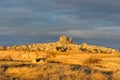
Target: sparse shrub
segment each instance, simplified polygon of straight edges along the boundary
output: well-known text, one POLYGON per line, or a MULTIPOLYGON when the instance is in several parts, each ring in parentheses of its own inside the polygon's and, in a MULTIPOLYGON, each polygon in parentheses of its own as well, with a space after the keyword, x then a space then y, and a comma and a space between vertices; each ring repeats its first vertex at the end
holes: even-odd
POLYGON ((84 68, 84 72, 87 74, 90 74, 92 70, 90 68, 86 68, 85 70, 84 68))
MULTIPOLYGON (((84 73, 80 73, 78 74, 74 74, 75 76, 75 80, 88 80, 88 76, 84 73)), ((73 78, 73 80, 74 80, 74 79, 73 78)))
POLYGON ((32 63, 46 63, 46 58, 37 58, 35 59, 34 60, 33 58, 32 63))
POLYGON ((76 71, 81 70, 83 67, 80 65, 71 65, 70 68, 71 66, 71 70, 76 71))
POLYGON ((86 64, 84 65, 91 64, 95 64, 100 62, 101 60, 102 59, 91 57, 88 58, 83 61, 83 65, 86 64))
POLYGON ((102 75, 104 74, 97 72, 99 73, 92 73, 90 76, 90 80, 109 80, 107 76, 106 75, 102 75))
MULTIPOLYGON (((18 62, 13 63, 12 61, 8 61, 10 62, 9 64, 1 63, 0 70, 0 71, 4 70, 3 71, 0 75, 0 80, 112 80, 112 79, 109 78, 112 78, 111 75, 112 74, 108 74, 101 72, 103 71, 97 70, 99 71, 93 71, 93 69, 88 67, 83 66, 76 64, 71 64, 73 65, 67 64, 61 64, 63 63, 58 64, 58 61, 57 61, 53 59, 48 59, 48 61, 52 61, 50 63, 42 64, 32 64, 28 62, 23 63, 23 62, 18 63, 18 62), (3 68, 5 69, 2 69, 3 68)), ((118 75, 119 77, 119 72, 114 74, 113 78, 113 80, 117 80, 119 80, 119 79, 118 75), (117 76, 118 78, 116 78, 117 76)))
POLYGON ((0 68, 0 76, 5 70, 5 69, 1 67, 0 68))
POLYGON ((113 80, 120 80, 120 71, 113 73, 112 78, 113 76, 113 80))
POLYGON ((69 72, 68 70, 69 73, 68 74, 60 75, 60 80, 88 80, 88 76, 84 73, 80 72, 75 71, 77 72, 71 72, 73 71, 69 72))

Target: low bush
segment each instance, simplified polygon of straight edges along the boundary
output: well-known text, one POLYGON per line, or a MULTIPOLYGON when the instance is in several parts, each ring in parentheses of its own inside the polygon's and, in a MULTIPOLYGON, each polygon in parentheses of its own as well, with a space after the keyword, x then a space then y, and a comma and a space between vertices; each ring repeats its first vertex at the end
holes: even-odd
POLYGON ((83 64, 87 65, 88 64, 96 64, 100 62, 101 60, 102 59, 91 57, 88 58, 83 61, 83 64))
POLYGON ((113 73, 112 78, 113 76, 113 80, 120 80, 120 71, 116 71, 118 72, 113 73))
POLYGON ((90 75, 90 80, 109 80, 107 76, 102 74, 102 73, 97 72, 99 73, 94 73, 90 75))

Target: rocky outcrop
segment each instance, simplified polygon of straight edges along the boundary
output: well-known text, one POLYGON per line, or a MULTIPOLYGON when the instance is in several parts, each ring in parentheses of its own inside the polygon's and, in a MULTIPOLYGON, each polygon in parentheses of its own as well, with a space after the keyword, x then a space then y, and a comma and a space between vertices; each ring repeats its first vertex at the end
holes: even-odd
POLYGON ((80 45, 80 50, 84 52, 91 53, 108 53, 106 54, 111 53, 120 52, 118 50, 114 49, 101 46, 99 46, 91 45, 87 43, 84 43, 80 45))
POLYGON ((68 38, 65 36, 60 36, 58 41, 56 42, 43 43, 35 44, 22 45, 14 46, 9 46, 5 47, 1 46, 0 47, 1 52, 3 50, 8 50, 23 51, 29 51, 33 52, 37 51, 44 52, 57 52, 55 51, 60 52, 79 52, 94 53, 113 53, 118 52, 118 50, 110 48, 108 48, 100 46, 91 45, 87 43, 78 44, 74 44, 72 38, 73 37, 68 38))
POLYGON ((69 38, 69 39, 65 36, 64 35, 59 37, 59 41, 57 42, 62 43, 68 44, 73 43, 72 41, 72 37, 69 38))
POLYGON ((54 53, 74 53, 72 54, 77 53, 90 53, 97 54, 102 53, 107 54, 118 53, 119 51, 115 49, 105 47, 101 46, 89 45, 91 44, 85 43, 85 42, 81 44, 77 44, 73 43, 72 38, 69 38, 69 39, 65 36, 60 36, 59 40, 56 42, 43 43, 35 44, 20 45, 16 46, 17 45, 13 46, 0 46, 0 59, 3 60, 13 60, 28 61, 32 61, 34 63, 45 63, 46 59, 46 58, 50 57, 54 57, 54 53))

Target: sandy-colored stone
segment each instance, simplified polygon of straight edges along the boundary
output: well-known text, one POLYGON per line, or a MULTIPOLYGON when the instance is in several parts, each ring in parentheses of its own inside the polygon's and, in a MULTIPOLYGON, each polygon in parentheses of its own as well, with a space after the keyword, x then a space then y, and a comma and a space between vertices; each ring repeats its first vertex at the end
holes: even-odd
POLYGON ((16 60, 28 61, 39 58, 40 57, 44 57, 45 59, 48 55, 49 57, 49 53, 54 53, 61 52, 63 53, 72 52, 76 53, 75 52, 79 53, 78 52, 82 53, 83 52, 88 53, 92 53, 96 54, 97 53, 102 53, 107 54, 116 53, 120 51, 115 49, 114 49, 101 46, 99 46, 91 45, 87 43, 77 44, 73 43, 72 37, 69 38, 69 39, 65 36, 60 36, 59 40, 55 42, 43 43, 34 44, 18 45, 3 47, 5 46, 0 46, 0 50, 2 54, 0 54, 0 59, 2 59, 7 58, 4 56, 10 56, 11 59, 16 60), (14 53, 9 53, 9 51, 14 51, 12 52, 14 53), (4 53, 4 51, 8 51, 8 52, 4 53))

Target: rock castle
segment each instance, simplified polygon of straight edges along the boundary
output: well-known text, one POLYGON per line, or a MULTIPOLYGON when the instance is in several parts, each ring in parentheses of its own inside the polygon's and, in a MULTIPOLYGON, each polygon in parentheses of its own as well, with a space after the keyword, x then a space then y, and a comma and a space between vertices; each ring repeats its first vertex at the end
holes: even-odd
POLYGON ((35 52, 33 51, 49 52, 57 52, 55 51, 62 52, 79 52, 94 53, 110 53, 108 54, 118 52, 118 50, 110 48, 102 47, 104 46, 99 46, 91 45, 87 43, 77 44, 73 43, 72 37, 69 38, 69 40, 66 36, 62 35, 64 36, 60 36, 58 41, 56 42, 43 43, 35 44, 20 45, 15 46, 17 45, 13 46, 2 46, 0 47, 0 51, 5 50, 9 50, 24 51, 31 51, 35 52))

